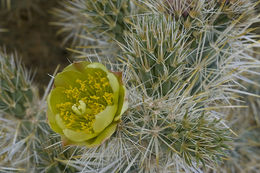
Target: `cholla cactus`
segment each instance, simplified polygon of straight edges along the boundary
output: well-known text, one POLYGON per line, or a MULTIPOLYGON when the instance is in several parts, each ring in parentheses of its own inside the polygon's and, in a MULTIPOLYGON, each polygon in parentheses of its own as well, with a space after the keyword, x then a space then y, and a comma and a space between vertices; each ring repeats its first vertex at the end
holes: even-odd
POLYGON ((69 41, 70 40, 73 47, 75 44, 80 45, 91 44, 92 42, 88 40, 83 40, 79 39, 79 36, 88 35, 85 29, 83 28, 87 26, 88 21, 84 15, 83 11, 85 10, 85 1, 76 0, 78 1, 76 1, 62 1, 61 6, 63 8, 54 8, 51 12, 55 17, 58 20, 54 22, 51 22, 51 24, 56 26, 63 27, 57 32, 58 36, 59 34, 63 34, 66 36, 63 40, 63 45, 69 41))
POLYGON ((177 69, 184 65, 186 69, 179 74, 190 76, 193 72, 198 73, 197 78, 193 86, 191 93, 195 93, 201 90, 207 90, 212 80, 220 79, 229 70, 222 71, 219 69, 228 61, 239 61, 239 59, 229 58, 234 56, 234 50, 241 46, 236 43, 240 44, 241 40, 250 29, 246 30, 251 24, 259 20, 254 14, 253 5, 249 11, 251 2, 247 1, 234 1, 230 2, 226 1, 208 1, 204 3, 201 1, 181 1, 167 0, 157 1, 149 0, 143 2, 148 8, 152 10, 154 14, 144 17, 138 17, 133 21, 134 25, 132 26, 133 30, 131 34, 127 34, 126 41, 128 45, 121 44, 127 55, 125 60, 133 65, 139 75, 144 78, 141 80, 146 83, 147 90, 156 91, 159 87, 162 95, 167 93, 176 80, 176 76, 173 76, 177 69), (149 80, 149 75, 158 77, 149 80), (221 75, 217 72, 221 71, 221 75), (249 20, 250 16, 253 19, 249 20))
MULTIPOLYGON (((16 55, 10 54, 6 54, 4 50, 1 49, 0 54, 0 102, 0 172, 32 172, 49 171, 62 172, 65 168, 64 164, 59 161, 65 158, 68 159, 76 150, 68 148, 65 153, 62 149, 60 139, 52 132, 47 123, 45 113, 45 96, 42 101, 39 99, 37 89, 33 86, 31 73, 26 70, 21 64, 16 55), (55 147, 50 149, 50 145, 55 147), (54 136, 51 139, 50 136, 54 136)), ((68 167, 67 170, 69 171, 72 169, 68 167)))
POLYGON ((0 59, 0 64, 1 68, 0 77, 1 75, 0 89, 1 95, 0 93, 1 124, 0 122, 1 130, 1 161, 1 165, 6 167, 15 165, 19 159, 19 155, 21 160, 22 157, 29 159, 29 153, 22 154, 25 148, 23 145, 26 143, 27 139, 25 134, 28 127, 25 122, 21 123, 23 119, 31 118, 33 111, 34 94, 35 90, 32 85, 31 80, 31 75, 28 73, 17 59, 16 55, 7 55, 1 48, 0 59), (20 139, 23 138, 23 140, 20 139))
POLYGON ((259 128, 259 118, 260 103, 258 98, 250 96, 246 98, 248 108, 237 110, 229 111, 228 116, 230 123, 229 123, 232 128, 239 135, 234 138, 234 142, 230 143, 233 149, 229 151, 229 156, 227 160, 224 164, 220 166, 222 168, 217 172, 224 172, 222 173, 233 172, 259 172, 260 168, 258 164, 260 160, 260 151, 259 147, 258 147, 260 143, 259 138, 260 133, 259 128))
MULTIPOLYGON (((260 61, 253 57, 251 53, 254 47, 260 47, 257 37, 247 28, 252 24, 259 21, 259 16, 254 15, 253 11, 254 5, 247 1, 236 0, 230 1, 185 0, 181 1, 169 0, 147 0, 143 1, 135 0, 124 1, 116 0, 76 0, 67 2, 66 9, 70 12, 56 11, 62 17, 72 14, 72 18, 66 18, 55 24, 65 26, 60 32, 72 30, 65 23, 72 20, 82 22, 78 25, 81 36, 87 38, 86 45, 87 51, 78 57, 89 55, 88 62, 79 62, 69 66, 54 78, 54 88, 50 94, 48 101, 49 122, 52 129, 61 135, 55 134, 48 126, 45 120, 44 112, 46 108, 42 101, 46 99, 51 86, 49 86, 41 101, 32 90, 32 99, 27 99, 30 107, 24 107, 21 116, 16 115, 16 109, 7 110, 1 114, 1 132, 5 138, 1 144, 1 160, 2 170, 20 171, 79 172, 186 172, 214 171, 228 158, 232 161, 224 163, 227 169, 244 171, 249 169, 240 169, 235 166, 244 152, 257 151, 255 146, 239 148, 238 143, 246 144, 245 139, 249 139, 248 133, 258 135, 254 130, 239 133, 234 124, 235 120, 229 121, 227 110, 231 108, 241 107, 240 93, 252 96, 257 95, 241 89, 242 82, 256 83, 244 76, 244 72, 258 74, 255 69, 260 67, 260 61), (96 71, 97 66, 101 69, 103 76, 113 75, 111 71, 122 72, 122 82, 126 87, 129 106, 128 111, 120 111, 123 103, 114 104, 94 102, 100 95, 106 93, 92 89, 102 84, 100 75, 86 75, 96 71), (100 130, 93 136, 89 137, 90 133, 81 133, 82 128, 94 128, 93 117, 98 118, 101 112, 105 120, 95 127, 100 130), (101 105, 102 109, 88 109, 83 96, 97 105, 101 105), (94 63, 94 70, 86 68, 93 59, 98 59, 106 68, 98 63, 94 63), (116 110, 107 112, 102 108, 114 105, 116 110), (240 135, 233 143, 234 131, 240 135), (75 99, 66 100, 66 92, 75 99), (69 106, 66 110, 62 103, 67 101, 69 106), (67 133, 71 126, 77 132, 67 133), (109 53, 108 45, 116 49, 109 53), (113 128, 106 131, 105 127, 111 127, 111 122, 113 128), (81 65, 79 70, 77 64, 83 64, 83 72, 81 65), (64 146, 64 144, 73 144, 77 146, 64 146), (79 146, 80 143, 91 147, 79 146), (109 59, 101 58, 105 54, 109 59), (85 92, 92 92, 88 96, 85 92), (81 118, 87 118, 87 122, 81 118), (230 144, 236 149, 230 148, 230 144), (129 8, 134 6, 138 9, 129 8), (85 79, 82 84, 81 78, 85 79)), ((245 158, 246 162, 257 163, 259 159, 256 153, 253 158, 245 158)), ((123 95, 118 89, 107 93, 114 96, 118 91, 122 101, 123 95)), ((119 77, 113 82, 109 81, 109 85, 113 87, 121 81, 119 77)), ((9 76, 5 76, 4 81, 12 87, 9 76)), ((259 143, 257 137, 251 136, 255 144, 259 143)), ((252 105, 253 113, 258 102, 254 101, 252 105)), ((254 122, 258 123, 258 115, 253 118, 254 122)), ((4 74, 9 71, 9 67, 3 70, 4 74)), ((19 81, 15 86, 21 86, 19 81)), ((257 170, 256 165, 252 171, 257 170)), ((8 65, 8 60, 3 62, 8 65)))
MULTIPOLYGON (((225 163, 220 170, 223 172, 259 172, 260 168, 258 163, 260 162, 260 148, 258 147, 260 143, 259 139, 260 133, 259 129, 260 125, 260 113, 259 115, 260 107, 260 101, 259 96, 260 92, 260 80, 259 76, 260 68, 258 67, 253 69, 252 74, 251 71, 245 70, 244 73, 247 77, 247 82, 249 83, 244 82, 242 83, 247 89, 251 93, 257 94, 258 97, 252 96, 248 96, 244 97, 245 102, 246 101, 245 105, 249 107, 246 108, 237 110, 237 109, 231 111, 227 113, 231 128, 239 135, 235 139, 231 144, 234 149, 230 151, 229 157, 225 163), (225 169, 222 169, 224 165, 225 169)), ((260 58, 258 54, 253 55, 260 61, 260 58)), ((259 48, 254 50, 259 53, 259 48)))
POLYGON ((1 56, 0 63, 1 68, 0 75, 1 73, 0 91, 1 95, 0 104, 0 108, 1 112, 8 114, 14 115, 18 118, 23 118, 24 116, 28 116, 26 110, 27 112, 28 108, 32 107, 33 97, 33 89, 31 83, 31 79, 29 73, 22 67, 20 62, 18 61, 14 55, 7 55, 6 53, 0 52, 0 58, 1 56))
POLYGON ((103 56, 108 57, 114 57, 120 51, 118 47, 115 43, 115 39, 118 41, 123 41, 123 37, 124 33, 128 30, 126 24, 129 20, 126 18, 129 16, 136 10, 133 3, 128 0, 108 0, 98 0, 94 1, 84 0, 77 0, 73 1, 64 1, 62 5, 64 9, 54 9, 52 12, 58 21, 51 22, 51 24, 63 27, 58 31, 58 35, 59 34, 67 32, 67 35, 64 40, 64 43, 71 39, 73 47, 77 43, 76 49, 77 47, 80 50, 71 50, 74 52, 81 53, 80 58, 92 57, 98 55, 101 57, 103 56))
MULTIPOLYGON (((102 16, 102 9, 98 14, 93 6, 89 6, 93 1, 84 1, 91 9, 87 9, 87 17, 91 24, 88 30, 92 32, 91 27, 96 25, 97 31, 102 31, 102 36, 115 39, 123 51, 118 54, 123 65, 111 63, 101 58, 101 61, 117 71, 124 71, 123 79, 129 94, 129 110, 122 116, 122 120, 115 134, 103 145, 90 149, 85 149, 82 154, 64 162, 84 172, 114 172, 118 171, 133 172, 192 172, 207 168, 213 168, 227 157, 228 142, 231 138, 231 133, 235 134, 226 124, 225 120, 226 116, 222 109, 238 107, 233 104, 239 94, 255 95, 239 89, 238 79, 248 83, 248 79, 242 76, 245 69, 252 69, 260 66, 260 62, 249 54, 253 47, 259 47, 259 43, 255 42, 256 36, 250 33, 249 26, 255 22, 259 21, 259 17, 254 14, 254 6, 248 1, 203 1, 146 0, 144 1, 129 1, 145 11, 142 15, 137 12, 133 15, 128 17, 122 28, 127 28, 126 32, 118 38, 111 35, 110 25, 105 22, 101 24, 107 30, 100 30, 99 25, 91 20, 97 19, 98 24, 103 21, 107 21, 107 16, 102 16)), ((109 44, 111 39, 103 40, 96 36, 94 41, 108 41, 103 44, 109 44)), ((103 1, 111 4, 119 1, 103 1)), ((104 5, 98 3, 103 10, 104 5)), ((89 60, 94 60, 90 55, 89 60)))

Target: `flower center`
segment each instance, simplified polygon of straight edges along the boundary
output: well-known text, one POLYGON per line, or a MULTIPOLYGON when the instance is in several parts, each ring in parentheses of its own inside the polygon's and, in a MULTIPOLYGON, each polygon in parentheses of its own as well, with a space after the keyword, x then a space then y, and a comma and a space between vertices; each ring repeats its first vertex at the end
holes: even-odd
POLYGON ((79 106, 77 108, 77 106, 75 103, 72 107, 73 112, 79 116, 84 115, 86 112, 86 103, 85 105, 84 101, 80 100, 79 102, 79 106))
POLYGON ((74 85, 69 87, 65 89, 64 93, 67 99, 66 102, 55 105, 59 111, 61 117, 66 127, 67 128, 72 130, 79 131, 85 130, 89 133, 94 133, 93 128, 93 124, 95 120, 95 115, 99 113, 105 109, 109 105, 113 105, 113 92, 108 80, 105 72, 99 69, 89 68, 84 80, 78 79, 74 80, 74 85))

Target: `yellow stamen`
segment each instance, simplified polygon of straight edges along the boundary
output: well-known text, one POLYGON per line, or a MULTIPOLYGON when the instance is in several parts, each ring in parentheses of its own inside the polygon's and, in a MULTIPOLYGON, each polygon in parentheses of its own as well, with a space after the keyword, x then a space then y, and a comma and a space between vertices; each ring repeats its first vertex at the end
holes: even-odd
POLYGON ((86 76, 86 80, 76 79, 76 86, 70 86, 66 88, 64 93, 68 101, 57 105, 57 109, 59 110, 59 114, 65 124, 66 128, 71 129, 77 131, 85 130, 89 133, 94 133, 93 128, 93 124, 95 121, 95 115, 99 113, 105 109, 109 105, 113 105, 113 92, 111 86, 109 85, 109 81, 106 76, 106 73, 101 70, 97 69, 93 69, 93 70, 89 72, 86 76))

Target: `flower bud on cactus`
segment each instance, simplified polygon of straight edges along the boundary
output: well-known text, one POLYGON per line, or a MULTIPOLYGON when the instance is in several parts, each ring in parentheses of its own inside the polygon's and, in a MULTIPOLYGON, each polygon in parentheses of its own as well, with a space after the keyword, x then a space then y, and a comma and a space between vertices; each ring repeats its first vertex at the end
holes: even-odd
POLYGON ((67 67, 55 77, 54 84, 54 88, 48 96, 48 120, 51 127, 54 131, 61 134, 64 142, 64 144, 69 144, 84 145, 88 147, 98 146, 115 132, 117 125, 120 121, 121 116, 127 108, 127 103, 125 100, 125 89, 120 80, 114 73, 108 71, 104 65, 98 63, 76 62, 67 67))

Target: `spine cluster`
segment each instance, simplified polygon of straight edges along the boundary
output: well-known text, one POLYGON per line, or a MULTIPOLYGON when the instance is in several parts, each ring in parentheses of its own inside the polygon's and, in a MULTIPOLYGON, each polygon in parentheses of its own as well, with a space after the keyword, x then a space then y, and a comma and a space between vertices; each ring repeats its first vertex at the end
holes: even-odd
MULTIPOLYGON (((127 91, 129 106, 128 110, 124 113, 116 131, 111 138, 98 147, 90 148, 75 146, 65 146, 61 141, 61 137, 50 129, 46 121, 46 96, 50 89, 50 85, 41 99, 32 84, 30 75, 23 67, 14 55, 8 55, 1 51, 0 56, 0 149, 0 172, 16 171, 33 172, 142 172, 208 172, 212 171, 223 172, 254 172, 259 170, 259 139, 260 115, 259 88, 260 62, 257 51, 260 46, 258 36, 252 32, 255 28, 249 27, 260 20, 255 11, 257 3, 246 0, 90 0, 63 0, 60 8, 53 9, 52 13, 56 20, 52 24, 60 27, 58 33, 64 35, 64 43, 70 42, 72 46, 71 50, 76 60, 99 61, 114 71, 122 71, 122 79, 127 91), (248 108, 244 108, 248 103, 248 108)), ((84 109, 74 107, 75 112, 84 109)))

